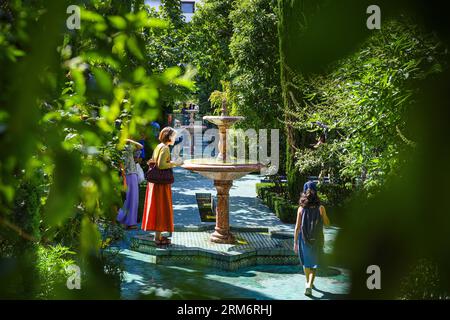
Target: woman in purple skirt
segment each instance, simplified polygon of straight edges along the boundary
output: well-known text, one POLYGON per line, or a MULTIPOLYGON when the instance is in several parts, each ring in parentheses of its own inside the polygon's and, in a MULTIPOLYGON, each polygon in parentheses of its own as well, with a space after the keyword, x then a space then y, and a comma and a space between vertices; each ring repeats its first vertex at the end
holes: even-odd
POLYGON ((138 173, 136 164, 134 158, 134 152, 136 149, 140 150, 144 147, 139 143, 131 139, 127 139, 123 154, 124 168, 125 171, 127 188, 126 199, 123 206, 119 211, 117 217, 117 221, 123 224, 128 229, 137 229, 137 217, 139 202, 139 192, 138 173))

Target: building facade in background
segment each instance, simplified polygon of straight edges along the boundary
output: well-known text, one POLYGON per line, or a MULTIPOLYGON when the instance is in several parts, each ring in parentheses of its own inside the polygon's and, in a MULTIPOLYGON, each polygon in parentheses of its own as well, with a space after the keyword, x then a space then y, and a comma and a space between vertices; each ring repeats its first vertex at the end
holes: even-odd
MULTIPOLYGON (((191 0, 189 1, 180 1, 181 8, 186 22, 190 22, 194 13, 195 13, 196 8, 196 4, 200 2, 202 0, 191 0)), ((159 0, 146 0, 145 3, 151 7, 155 8, 158 10, 161 5, 161 1, 159 0)))

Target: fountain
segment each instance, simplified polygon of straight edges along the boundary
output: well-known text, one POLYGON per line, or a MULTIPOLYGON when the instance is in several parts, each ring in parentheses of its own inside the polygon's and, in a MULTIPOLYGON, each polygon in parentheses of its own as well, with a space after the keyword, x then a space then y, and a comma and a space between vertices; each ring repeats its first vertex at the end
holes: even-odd
POLYGON ((226 131, 235 123, 246 118, 239 116, 229 116, 227 110, 226 99, 222 99, 222 108, 220 116, 204 116, 203 119, 217 125, 219 129, 219 153, 216 159, 200 160, 199 159, 187 160, 181 167, 197 173, 213 180, 217 193, 216 222, 215 230, 209 240, 216 243, 235 244, 235 236, 230 232, 229 217, 229 191, 232 186, 234 180, 244 176, 251 172, 259 171, 265 166, 259 163, 249 163, 244 161, 232 162, 227 159, 227 150, 226 131))
POLYGON ((193 109, 188 109, 184 111, 190 115, 189 120, 189 125, 183 125, 179 127, 184 130, 185 130, 189 133, 191 149, 190 148, 191 158, 195 157, 194 151, 196 149, 201 151, 202 149, 200 145, 200 147, 197 145, 199 141, 195 141, 195 131, 196 133, 199 129, 202 133, 206 128, 207 127, 201 124, 196 124, 195 117, 195 115, 200 112, 199 111, 198 107, 197 107, 193 109))

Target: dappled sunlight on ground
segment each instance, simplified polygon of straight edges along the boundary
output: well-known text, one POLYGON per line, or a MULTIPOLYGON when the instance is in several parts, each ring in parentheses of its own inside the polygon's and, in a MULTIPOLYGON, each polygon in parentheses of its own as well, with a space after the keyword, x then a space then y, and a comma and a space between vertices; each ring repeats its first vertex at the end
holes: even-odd
MULTIPOLYGON (((132 235, 147 234, 141 230, 136 231, 128 231, 125 239, 117 245, 121 247, 126 271, 122 287, 122 297, 126 299, 148 298, 159 299, 190 299, 194 298, 209 299, 278 299, 282 300, 315 299, 342 299, 349 290, 349 275, 346 270, 329 266, 318 272, 312 298, 304 296, 304 275, 300 265, 261 265, 242 268, 236 271, 229 271, 208 267, 167 266, 154 264, 150 255, 130 250, 132 235)), ((230 225, 234 227, 266 227, 293 235, 294 225, 281 222, 273 212, 256 197, 255 185, 262 178, 258 175, 248 175, 235 181, 230 192, 230 225)), ((195 197, 195 193, 211 193, 214 197, 216 192, 212 181, 183 169, 175 168, 175 182, 172 187, 175 225, 179 227, 183 226, 214 225, 214 222, 201 222, 195 197)), ((325 230, 325 253, 330 254, 338 229, 332 227, 325 230)))

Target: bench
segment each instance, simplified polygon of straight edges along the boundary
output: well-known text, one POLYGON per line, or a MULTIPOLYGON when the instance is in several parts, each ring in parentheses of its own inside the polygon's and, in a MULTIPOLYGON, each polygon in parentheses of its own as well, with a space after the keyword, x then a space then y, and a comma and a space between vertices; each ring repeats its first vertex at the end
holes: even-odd
POLYGON ((321 183, 328 184, 330 183, 330 176, 326 176, 322 178, 321 177, 320 181, 318 176, 309 176, 307 177, 308 181, 313 181, 311 182, 319 183, 319 180, 321 183))
MULTIPOLYGON (((270 178, 270 176, 265 176, 264 178, 259 181, 262 183, 270 183, 275 182, 273 178, 270 178)), ((283 183, 287 183, 287 179, 286 176, 279 176, 279 182, 283 183)))

